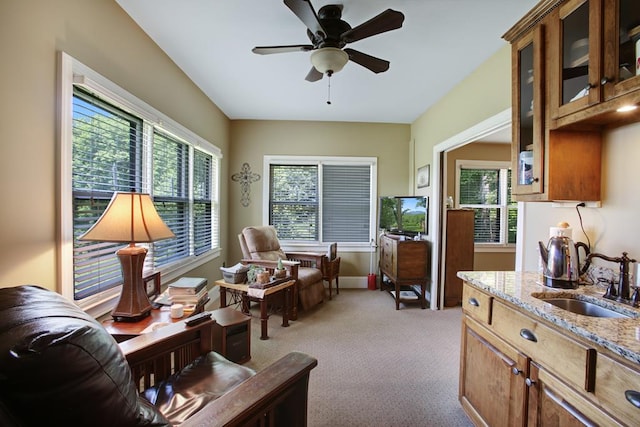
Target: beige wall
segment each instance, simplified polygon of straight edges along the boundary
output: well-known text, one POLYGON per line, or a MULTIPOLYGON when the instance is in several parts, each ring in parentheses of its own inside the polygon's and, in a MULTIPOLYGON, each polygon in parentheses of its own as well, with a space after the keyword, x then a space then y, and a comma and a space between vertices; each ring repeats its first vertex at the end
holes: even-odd
MULTIPOLYGON (((236 236, 244 226, 262 224, 262 190, 268 177, 263 169, 263 156, 280 154, 297 155, 372 157, 376 157, 378 162, 378 193, 382 195, 406 193, 411 171, 406 165, 410 155, 410 125, 397 124, 287 121, 261 121, 239 120, 231 122, 231 147, 229 159, 229 176, 240 171, 242 163, 248 163, 252 172, 259 174, 262 178, 250 187, 250 205, 244 208, 240 202, 240 184, 236 182, 229 182, 229 224, 228 235, 230 243, 226 263, 233 264, 240 259, 241 254, 236 236)), ((344 253, 338 248, 341 258, 341 276, 366 276, 369 269, 369 254, 357 253, 344 253)))
POLYGON ((503 111, 511 106, 511 49, 506 43, 503 47, 478 68, 470 72, 469 76, 455 87, 440 100, 420 116, 411 126, 411 137, 415 144, 415 165, 419 165, 433 163, 433 147, 438 144, 478 123, 503 111))
MULTIPOLYGON (((57 76, 56 71, 57 51, 64 51, 220 148, 226 156, 229 143, 229 121, 143 32, 113 0, 22 0, 0 2, 0 50, 3 64, 0 70, 0 171, 2 208, 0 214, 0 288, 33 282, 51 289, 57 289, 57 259, 58 201, 56 196, 58 153, 56 148, 57 76)), ((222 201, 226 200, 227 176, 226 159, 222 161, 222 201)), ((217 270, 217 262, 212 262, 210 268, 197 270, 200 275, 210 276, 212 270, 217 270)), ((223 212, 222 223, 225 230, 227 219, 223 212)), ((226 247, 226 235, 222 235, 222 246, 226 247)))

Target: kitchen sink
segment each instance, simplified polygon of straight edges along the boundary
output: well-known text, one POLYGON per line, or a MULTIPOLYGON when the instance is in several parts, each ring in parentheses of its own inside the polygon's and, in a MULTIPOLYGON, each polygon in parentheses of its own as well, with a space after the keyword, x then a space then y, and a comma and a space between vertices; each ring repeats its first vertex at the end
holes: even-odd
POLYGON ((612 310, 590 302, 572 298, 542 298, 543 301, 573 313, 588 316, 597 317, 620 318, 629 318, 629 316, 612 310))

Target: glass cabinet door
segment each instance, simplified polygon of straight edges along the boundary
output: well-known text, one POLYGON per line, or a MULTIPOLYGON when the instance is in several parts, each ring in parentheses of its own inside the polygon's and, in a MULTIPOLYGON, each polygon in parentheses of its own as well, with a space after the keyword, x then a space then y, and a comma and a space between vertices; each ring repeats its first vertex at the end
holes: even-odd
POLYGON ((542 188, 543 132, 544 114, 543 101, 544 74, 542 48, 543 44, 541 25, 513 44, 514 52, 513 56, 515 74, 513 103, 513 129, 512 156, 515 172, 512 176, 512 186, 514 194, 527 194, 540 193, 542 188))
POLYGON ((559 45, 559 72, 560 78, 558 116, 561 117, 600 101, 600 84, 599 79, 601 58, 600 51, 601 44, 599 35, 600 27, 591 23, 597 23, 601 6, 600 0, 569 0, 561 6, 559 13, 559 45))
POLYGON ((640 0, 605 0, 604 14, 605 36, 604 52, 605 58, 605 72, 602 82, 605 92, 605 99, 610 99, 636 89, 640 86, 640 0))

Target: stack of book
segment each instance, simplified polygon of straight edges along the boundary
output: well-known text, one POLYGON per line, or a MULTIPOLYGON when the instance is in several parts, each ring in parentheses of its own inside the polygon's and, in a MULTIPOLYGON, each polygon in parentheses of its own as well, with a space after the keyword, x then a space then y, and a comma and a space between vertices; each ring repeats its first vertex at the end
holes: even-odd
POLYGON ((203 278, 183 277, 175 282, 168 285, 168 296, 172 303, 178 303, 188 305, 197 305, 206 302, 208 299, 207 280, 203 278))

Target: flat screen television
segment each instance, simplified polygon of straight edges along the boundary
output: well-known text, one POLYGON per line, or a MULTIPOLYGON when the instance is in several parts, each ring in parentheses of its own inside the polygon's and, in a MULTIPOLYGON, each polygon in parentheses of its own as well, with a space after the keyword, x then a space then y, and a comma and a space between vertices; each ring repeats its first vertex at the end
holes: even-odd
POLYGON ((395 234, 405 235, 413 237, 419 233, 423 234, 427 234, 428 214, 428 197, 424 196, 381 196, 379 206, 379 229, 395 234))

